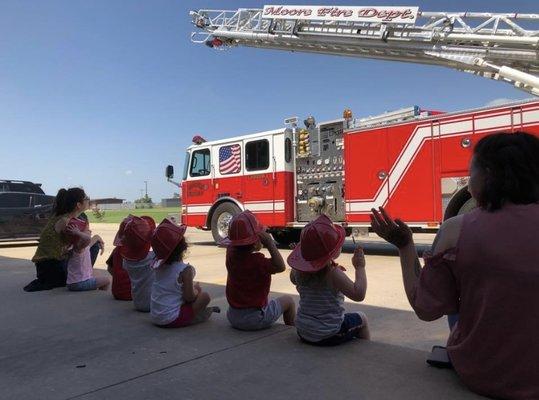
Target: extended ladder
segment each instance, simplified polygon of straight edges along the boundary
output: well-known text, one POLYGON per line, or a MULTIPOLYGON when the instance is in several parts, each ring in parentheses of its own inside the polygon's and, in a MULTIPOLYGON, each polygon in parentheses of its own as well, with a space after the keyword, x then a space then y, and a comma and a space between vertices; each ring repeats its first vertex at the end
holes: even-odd
POLYGON ((511 83, 518 88, 539 96, 539 14, 444 12, 425 12, 416 10, 414 23, 401 23, 373 21, 347 21, 339 19, 318 19, 314 17, 276 17, 265 15, 263 9, 239 9, 235 10, 200 10, 191 12, 193 24, 201 30, 192 33, 191 40, 195 43, 203 43, 219 49, 241 46, 370 58, 444 66, 486 77, 511 83))

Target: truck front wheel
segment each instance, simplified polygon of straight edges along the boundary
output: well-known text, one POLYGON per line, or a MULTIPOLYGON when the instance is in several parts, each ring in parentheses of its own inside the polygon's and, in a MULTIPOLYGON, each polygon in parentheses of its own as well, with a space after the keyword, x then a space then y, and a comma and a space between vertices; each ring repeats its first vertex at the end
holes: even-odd
POLYGON ((230 202, 224 202, 217 206, 212 216, 211 221, 211 229, 213 238, 217 245, 223 239, 227 237, 229 225, 232 217, 240 213, 241 210, 234 204, 230 202))

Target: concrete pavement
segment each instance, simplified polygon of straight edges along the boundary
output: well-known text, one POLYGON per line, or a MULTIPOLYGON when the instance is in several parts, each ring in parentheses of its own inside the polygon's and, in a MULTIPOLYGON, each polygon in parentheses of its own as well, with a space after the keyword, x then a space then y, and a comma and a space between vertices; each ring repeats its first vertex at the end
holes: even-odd
MULTIPOLYGON (((375 399, 469 399, 482 398, 467 391, 452 371, 430 368, 424 362, 427 350, 434 344, 443 344, 447 333, 446 321, 425 323, 418 320, 406 304, 396 256, 376 255, 383 252, 374 248, 367 256, 368 294, 364 303, 346 303, 347 309, 367 312, 372 328, 372 342, 358 341, 334 348, 315 348, 298 342, 294 329, 278 324, 268 331, 240 332, 229 327, 224 313, 216 315, 207 323, 182 329, 168 330, 152 326, 147 315, 133 310, 130 302, 115 301, 108 292, 71 293, 63 289, 34 293, 24 293, 21 288, 34 277, 34 266, 29 260, 35 248, 0 248, 0 298, 2 311, 0 317, 0 399, 229 399, 241 397, 258 399, 305 398, 316 399, 339 398, 375 399)), ((225 311, 223 250, 209 245, 210 235, 190 230, 189 235, 192 244, 188 258, 197 268, 197 278, 210 293, 214 303, 225 311)), ((280 293, 296 293, 285 273, 274 278, 272 288, 280 293)), ((96 225, 92 226, 110 244, 115 227, 96 225)), ((339 261, 349 267, 351 254, 345 252, 339 261)), ((103 265, 103 257, 97 263, 103 265)))

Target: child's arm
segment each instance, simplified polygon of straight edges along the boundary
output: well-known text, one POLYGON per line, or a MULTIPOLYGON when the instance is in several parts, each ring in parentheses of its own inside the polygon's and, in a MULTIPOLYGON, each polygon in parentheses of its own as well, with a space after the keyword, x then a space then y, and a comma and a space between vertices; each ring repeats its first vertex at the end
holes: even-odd
POLYGON ((270 254, 273 268, 270 273, 276 273, 285 272, 286 266, 283 258, 276 246, 274 241, 272 237, 269 233, 265 232, 261 232, 259 235, 261 243, 267 248, 270 254))
POLYGON ((182 285, 183 299, 188 303, 195 301, 199 292, 195 287, 193 282, 194 274, 194 269, 191 265, 187 265, 189 266, 183 270, 180 274, 178 278, 178 282, 182 285))
POLYGON ((71 235, 80 237, 79 238, 79 240, 76 246, 76 249, 82 249, 88 246, 91 242, 91 234, 87 231, 81 231, 75 226, 68 226, 65 228, 65 232, 71 235))
POLYGON ((359 245, 354 251, 354 255, 352 259, 352 263, 355 269, 355 282, 352 282, 342 270, 338 268, 332 268, 331 275, 332 283, 334 288, 340 291, 347 297, 355 301, 363 301, 365 297, 367 288, 367 280, 365 272, 365 262, 363 250, 359 245))
POLYGON ((91 247, 96 243, 100 244, 99 245, 100 250, 100 254, 103 255, 104 251, 105 248, 103 239, 98 235, 94 235, 91 239, 90 246, 91 247))
POLYGON ((290 280, 294 285, 298 285, 297 284, 294 271, 295 270, 291 269, 290 274, 290 280))

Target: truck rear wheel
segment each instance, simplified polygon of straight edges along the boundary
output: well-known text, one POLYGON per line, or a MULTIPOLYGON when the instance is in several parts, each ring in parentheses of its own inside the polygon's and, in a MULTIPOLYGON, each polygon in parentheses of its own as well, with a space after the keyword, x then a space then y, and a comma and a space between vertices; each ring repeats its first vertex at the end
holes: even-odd
POLYGON ((466 213, 477 207, 477 203, 471 196, 466 187, 459 190, 451 200, 444 214, 444 221, 457 215, 465 214, 466 213))
POLYGON ((234 204, 230 202, 224 202, 217 206, 212 216, 211 223, 211 229, 213 238, 217 245, 218 243, 228 235, 228 230, 230 222, 233 216, 239 214, 241 210, 234 204))

